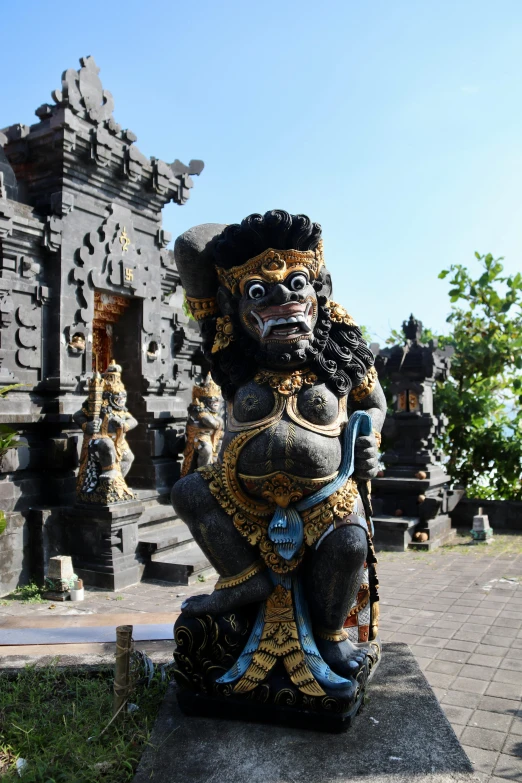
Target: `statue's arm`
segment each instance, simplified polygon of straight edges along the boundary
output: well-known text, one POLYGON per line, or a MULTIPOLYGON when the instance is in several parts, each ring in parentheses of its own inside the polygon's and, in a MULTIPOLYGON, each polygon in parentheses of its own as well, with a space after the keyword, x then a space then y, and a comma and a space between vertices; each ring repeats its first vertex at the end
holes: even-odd
POLYGON ((204 413, 200 413, 198 419, 198 421, 206 427, 216 430, 222 428, 223 424, 222 419, 218 416, 204 413))
POLYGON ((100 419, 92 419, 87 415, 85 405, 81 410, 77 411, 72 417, 74 421, 83 431, 87 435, 92 435, 98 432, 100 427, 100 419))
POLYGON ((369 414, 371 418, 374 432, 367 436, 358 437, 355 444, 355 477, 363 481, 370 480, 376 476, 378 471, 380 437, 378 444, 375 433, 380 434, 386 416, 387 408, 386 398, 378 380, 377 380, 371 392, 360 401, 351 401, 351 410, 363 410, 369 414))
POLYGON ((82 409, 73 414, 72 419, 73 417, 73 421, 80 427, 83 428, 83 424, 84 424, 88 421, 88 417, 85 414, 82 409))
POLYGON ((387 404, 385 396, 379 381, 377 380, 373 389, 365 398, 359 401, 350 401, 351 410, 364 410, 371 416, 372 420, 373 428, 376 432, 380 433, 387 413, 387 404))
POLYGON ((133 429, 138 425, 138 421, 131 415, 128 415, 125 420, 125 428, 124 426, 125 431, 129 431, 133 429))

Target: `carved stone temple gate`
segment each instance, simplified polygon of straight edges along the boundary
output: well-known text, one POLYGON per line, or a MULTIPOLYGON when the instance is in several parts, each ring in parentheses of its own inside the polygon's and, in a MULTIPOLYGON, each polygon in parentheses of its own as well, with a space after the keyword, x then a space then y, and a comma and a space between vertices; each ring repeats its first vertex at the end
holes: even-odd
POLYGON ((171 236, 162 229, 161 210, 170 200, 182 206, 189 198, 193 175, 202 172, 202 161, 166 163, 155 158, 146 158, 135 145, 136 135, 114 122, 112 95, 102 87, 93 57, 82 58, 80 71, 69 69, 63 74, 61 89, 52 93, 53 103, 39 106, 35 125, 13 125, 0 131, 0 386, 24 384, 0 400, 0 421, 19 431, 25 447, 7 452, 0 463, 0 509, 7 513, 7 528, 0 536, 0 596, 32 577, 42 579, 49 555, 73 553, 76 571, 101 586, 121 587, 139 579, 145 569, 156 576, 154 562, 162 576, 183 579, 205 564, 187 532, 176 519, 166 497, 179 473, 179 450, 193 378, 202 371, 198 331, 182 310, 183 294, 172 253, 166 249, 171 236), (104 520, 82 519, 72 513, 81 434, 71 417, 86 396, 86 383, 94 366, 103 371, 112 356, 123 368, 122 376, 128 392, 128 406, 140 424, 127 438, 136 458, 127 480, 139 496, 125 525, 114 513, 104 520), (119 577, 124 559, 126 577, 119 577), (91 566, 84 565, 87 549, 91 566), (167 557, 176 548, 178 557, 167 557))

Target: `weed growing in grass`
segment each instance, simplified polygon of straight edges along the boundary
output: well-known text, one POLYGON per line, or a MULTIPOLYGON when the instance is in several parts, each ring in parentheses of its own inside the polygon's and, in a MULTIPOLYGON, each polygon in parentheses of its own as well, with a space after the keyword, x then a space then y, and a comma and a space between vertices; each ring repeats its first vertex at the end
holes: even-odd
POLYGON ((31 583, 17 588, 12 595, 17 599, 29 603, 41 603, 43 599, 42 600, 41 594, 43 589, 34 583, 31 583))
POLYGON ((113 671, 87 672, 75 668, 64 670, 53 665, 44 667, 29 666, 14 676, 0 672, 0 779, 7 782, 20 780, 16 768, 16 760, 23 757, 27 762, 23 775, 24 783, 120 783, 131 780, 151 731, 166 686, 157 675, 148 687, 138 686, 130 698, 140 708, 134 712, 123 714, 102 734, 112 715, 113 691, 113 671))

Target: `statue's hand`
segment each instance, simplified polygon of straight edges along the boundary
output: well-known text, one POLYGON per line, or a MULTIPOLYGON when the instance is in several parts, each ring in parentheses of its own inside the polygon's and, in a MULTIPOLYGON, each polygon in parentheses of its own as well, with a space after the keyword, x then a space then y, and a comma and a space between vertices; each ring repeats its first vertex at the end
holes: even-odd
POLYGON ((86 434, 93 435, 99 432, 101 424, 101 420, 98 418, 96 418, 86 424, 85 429, 86 434))
POLYGON ((354 472, 355 478, 362 480, 369 480, 375 477, 378 472, 378 466, 379 454, 377 445, 373 432, 371 435, 358 437, 355 442, 355 468, 354 472))

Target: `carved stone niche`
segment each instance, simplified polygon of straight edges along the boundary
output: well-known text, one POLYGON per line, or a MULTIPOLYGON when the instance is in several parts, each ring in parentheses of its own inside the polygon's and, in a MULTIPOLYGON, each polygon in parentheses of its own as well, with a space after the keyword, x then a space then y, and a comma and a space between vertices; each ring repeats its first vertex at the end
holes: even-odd
POLYGON ((67 326, 64 331, 67 350, 70 356, 80 356, 84 354, 88 345, 92 340, 91 330, 82 324, 82 325, 67 326))

